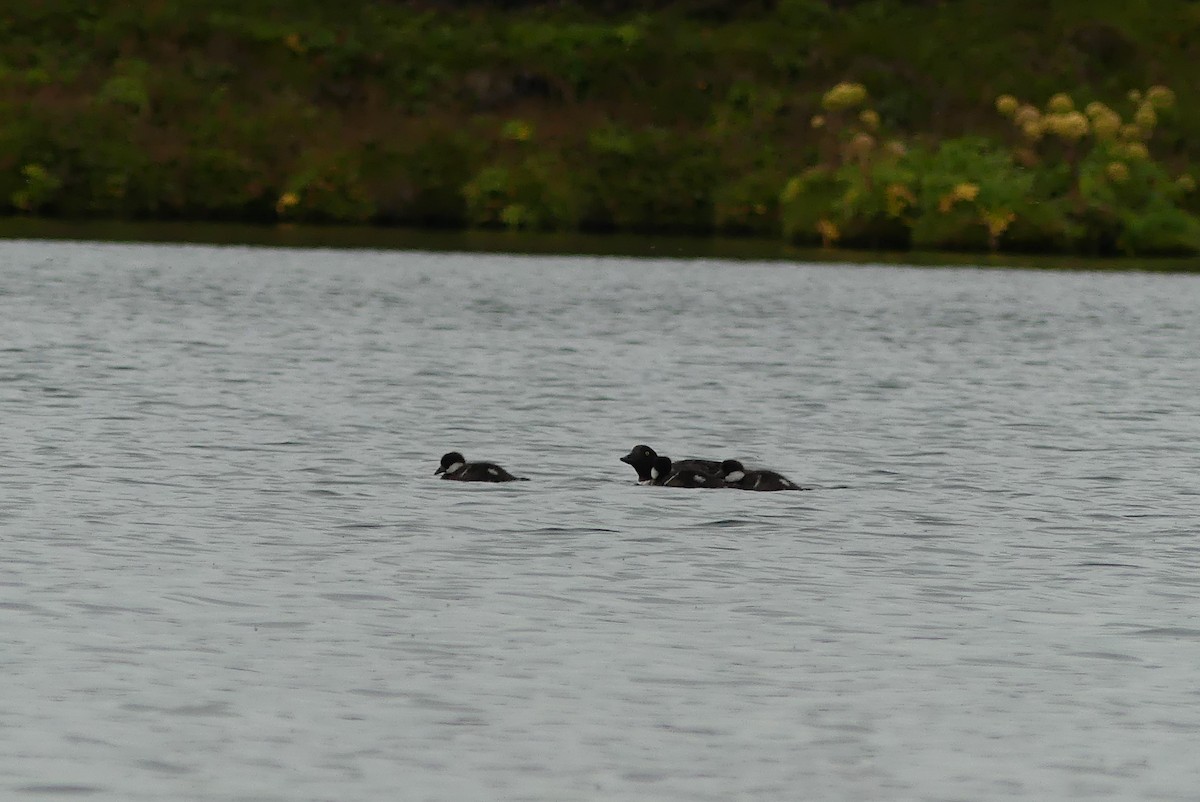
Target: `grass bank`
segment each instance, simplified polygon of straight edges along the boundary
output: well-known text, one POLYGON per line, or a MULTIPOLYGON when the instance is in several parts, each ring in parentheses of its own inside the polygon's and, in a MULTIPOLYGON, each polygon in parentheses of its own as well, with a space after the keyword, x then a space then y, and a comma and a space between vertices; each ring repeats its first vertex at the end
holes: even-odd
POLYGON ((802 245, 1109 254, 1188 254, 1200 251, 1200 207, 1194 175, 1200 151, 1200 5, 1186 0, 1138 4, 1115 2, 862 1, 832 9, 820 0, 749 4, 677 2, 640 14, 616 4, 547 4, 500 11, 484 3, 293 2, 29 0, 0 14, 0 213, 67 219, 305 222, 597 232, 725 234, 777 237, 802 245), (847 103, 845 87, 862 87, 862 97, 847 103), (997 109, 1004 94, 1017 105, 997 109))

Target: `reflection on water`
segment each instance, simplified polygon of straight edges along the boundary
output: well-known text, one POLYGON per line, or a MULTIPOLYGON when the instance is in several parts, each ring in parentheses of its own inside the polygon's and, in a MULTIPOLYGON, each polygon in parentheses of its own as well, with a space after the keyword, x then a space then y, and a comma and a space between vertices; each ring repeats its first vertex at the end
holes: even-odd
POLYGON ((0 477, 5 694, 0 702, 0 783, 11 798, 214 799, 787 799, 938 799, 1193 798, 1195 785, 1198 546, 1196 542, 1200 284, 1191 276, 444 254, 408 252, 20 243, 0 243, 0 409, 6 435, 0 477), (642 441, 674 456, 737 457, 823 489, 774 494, 641 488, 619 457, 642 441), (532 481, 494 487, 439 481, 432 472, 449 449, 497 462, 532 481))

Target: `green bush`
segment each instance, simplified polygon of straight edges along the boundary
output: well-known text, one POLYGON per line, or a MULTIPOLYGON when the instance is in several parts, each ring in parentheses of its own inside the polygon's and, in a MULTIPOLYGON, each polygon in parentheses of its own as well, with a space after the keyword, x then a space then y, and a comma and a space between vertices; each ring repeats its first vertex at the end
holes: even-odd
POLYGON ((1009 226, 1021 217, 1027 226, 1047 223, 1042 217, 1044 209, 1037 213, 1031 213, 1033 182, 1033 174, 1016 166, 1010 152, 995 143, 979 137, 967 137, 942 141, 933 151, 915 150, 906 158, 906 163, 916 176, 916 212, 912 228, 913 246, 926 249, 971 250, 997 250, 1009 226))
POLYGON ((517 229, 572 230, 578 225, 580 204, 576 190, 568 181, 569 172, 565 163, 555 153, 531 153, 510 164, 494 164, 483 168, 463 187, 468 223, 481 227, 517 229))
POLYGON ((685 0, 653 3, 368 3, 352 10, 317 0, 118 3, 62 0, 8 4, 0 27, 0 212, 54 216, 323 221, 698 233, 781 234, 791 241, 843 246, 1055 250, 1133 254, 1196 252, 1200 195, 1176 178, 1197 173, 1200 144, 1200 76, 1190 44, 1200 32, 1194 0, 1161 0, 1150 13, 1136 4, 1051 4, 1032 18, 1027 5, 964 0, 957 3, 685 0), (1148 75, 1170 76, 1173 85, 1142 88, 1148 75), (995 108, 986 99, 1017 90, 1040 106, 1007 95, 995 108))
POLYGON ((360 158, 361 152, 356 150, 337 151, 331 152, 315 149, 301 154, 294 174, 285 182, 283 194, 277 208, 282 218, 321 222, 364 222, 372 219, 375 213, 374 201, 365 188, 360 158))
POLYGON ((780 224, 779 203, 779 187, 785 177, 780 169, 761 168, 743 174, 716 187, 713 200, 714 226, 718 232, 737 235, 772 235, 779 231, 780 224))
POLYGON ((20 172, 24 184, 10 194, 10 202, 17 209, 27 212, 35 212, 51 202, 63 184, 62 180, 41 164, 33 163, 22 166, 20 172))
POLYGON ((1078 236, 1081 247, 1098 252, 1114 251, 1131 255, 1179 255, 1200 252, 1200 220, 1179 206, 1185 191, 1176 180, 1172 179, 1161 165, 1141 156, 1139 150, 1134 150, 1135 158, 1130 159, 1130 149, 1116 146, 1096 148, 1082 163, 1080 172, 1081 228, 1078 236))
POLYGON ((830 246, 836 244, 854 247, 900 249, 909 247, 911 236, 911 208, 915 199, 912 188, 917 178, 900 154, 879 152, 871 153, 863 152, 857 162, 850 162, 835 168, 814 167, 789 180, 780 197, 784 236, 797 244, 830 246))
POLYGON ((609 123, 591 131, 585 150, 575 168, 580 177, 583 200, 582 225, 592 230, 660 231, 669 232, 707 232, 713 227, 713 194, 719 175, 717 158, 704 143, 680 133, 652 126, 639 129, 609 123))

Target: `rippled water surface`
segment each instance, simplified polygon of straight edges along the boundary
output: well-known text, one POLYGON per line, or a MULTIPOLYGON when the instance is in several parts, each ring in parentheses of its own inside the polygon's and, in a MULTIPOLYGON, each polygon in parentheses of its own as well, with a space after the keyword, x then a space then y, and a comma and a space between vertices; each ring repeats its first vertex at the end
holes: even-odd
POLYGON ((1194 799, 1200 784, 1200 494, 1200 277, 370 252, 0 242, 0 632, 0 795, 6 799, 219 800, 705 800, 1194 799), (818 488, 802 494, 641 488, 618 457, 642 441, 674 456, 737 456, 818 488), (432 475, 442 452, 498 461, 530 482, 493 486, 443 482, 432 475))

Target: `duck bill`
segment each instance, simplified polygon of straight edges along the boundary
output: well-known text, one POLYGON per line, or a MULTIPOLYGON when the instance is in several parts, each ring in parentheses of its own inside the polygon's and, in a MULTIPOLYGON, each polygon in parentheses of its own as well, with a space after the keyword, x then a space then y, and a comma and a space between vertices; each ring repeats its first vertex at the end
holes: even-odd
POLYGON ((634 453, 630 451, 630 453, 624 456, 620 457, 620 461, 633 465, 636 458, 634 453))
POLYGON ((444 466, 439 466, 435 471, 435 475, 437 475, 445 473, 446 469, 444 466))

